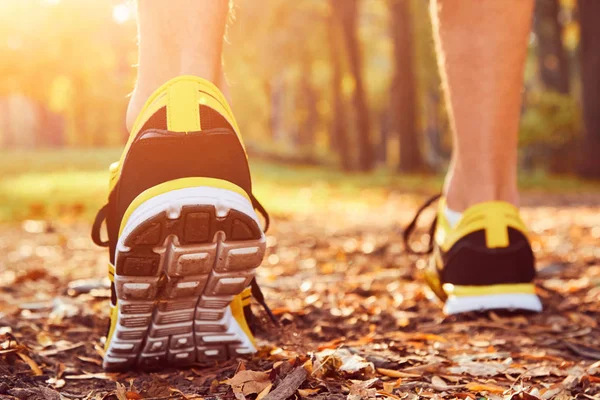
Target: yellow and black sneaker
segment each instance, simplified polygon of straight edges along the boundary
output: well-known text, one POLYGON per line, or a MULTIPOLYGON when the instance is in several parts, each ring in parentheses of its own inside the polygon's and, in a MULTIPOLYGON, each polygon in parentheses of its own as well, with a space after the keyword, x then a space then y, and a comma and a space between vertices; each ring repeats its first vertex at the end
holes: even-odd
POLYGON ((407 249, 414 254, 431 254, 429 265, 425 270, 425 279, 435 294, 445 303, 444 310, 447 315, 495 309, 541 311, 542 305, 536 293, 533 281, 535 277, 535 260, 527 235, 527 230, 516 207, 509 203, 498 201, 483 202, 475 205, 466 210, 455 226, 451 227, 445 216, 445 199, 440 196, 435 196, 419 209, 414 219, 404 232, 404 239, 407 249), (430 243, 427 251, 419 252, 414 250, 409 241, 420 214, 425 209, 440 198, 439 210, 430 230, 430 243))
POLYGON ((264 306, 264 300, 254 279, 255 269, 261 264, 265 251, 265 237, 255 210, 263 214, 268 227, 268 215, 253 196, 248 161, 235 119, 223 94, 211 82, 192 76, 182 76, 167 82, 150 97, 137 119, 121 159, 110 167, 110 187, 108 203, 98 212, 92 233, 93 242, 110 248, 109 276, 112 282, 111 322, 105 348, 104 368, 108 370, 149 369, 171 365, 187 365, 206 360, 220 360, 256 352, 255 343, 247 322, 250 287, 264 306), (107 228, 108 240, 103 242, 100 233, 104 220, 107 228))

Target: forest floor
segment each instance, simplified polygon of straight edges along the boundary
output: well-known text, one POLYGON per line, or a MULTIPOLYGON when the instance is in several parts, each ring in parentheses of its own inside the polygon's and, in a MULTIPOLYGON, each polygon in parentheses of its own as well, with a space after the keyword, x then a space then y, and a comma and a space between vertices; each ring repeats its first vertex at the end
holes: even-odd
MULTIPOLYGON (((268 235, 268 253, 257 275, 269 304, 282 322, 281 328, 271 325, 258 305, 255 310, 265 320, 257 334, 260 351, 253 357, 182 369, 169 369, 153 372, 104 373, 101 366, 108 314, 107 254, 90 242, 86 207, 76 203, 61 210, 66 216, 56 217, 40 198, 19 209, 17 196, 0 184, 0 198, 11 195, 7 215, 20 215, 0 225, 0 399, 248 399, 261 398, 344 399, 381 398, 600 399, 600 192, 596 191, 525 190, 522 213, 531 230, 531 238, 538 262, 538 292, 546 307, 541 314, 488 313, 446 317, 419 275, 424 260, 405 254, 401 241, 401 231, 433 186, 432 182, 421 191, 386 185, 371 188, 351 180, 335 186, 316 182, 281 189, 283 193, 298 193, 288 208, 275 206, 274 221, 268 235)), ((425 225, 415 240, 426 241, 425 225)), ((38 179, 13 175, 12 179, 38 179)), ((422 219, 433 218, 433 210, 422 219)), ((258 191, 268 192, 266 185, 258 191)))

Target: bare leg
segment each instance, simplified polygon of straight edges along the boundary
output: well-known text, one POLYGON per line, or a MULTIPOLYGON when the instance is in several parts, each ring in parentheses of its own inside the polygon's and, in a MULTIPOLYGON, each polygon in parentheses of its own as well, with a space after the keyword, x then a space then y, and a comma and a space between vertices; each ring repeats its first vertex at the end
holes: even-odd
POLYGON ((462 211, 474 204, 485 201, 500 200, 518 205, 519 199, 517 187, 517 142, 523 73, 534 0, 432 0, 431 7, 440 67, 446 99, 451 115, 454 148, 451 167, 446 180, 445 192, 450 209, 462 211))
POLYGON ((201 77, 218 84, 221 80, 221 54, 229 4, 228 0, 143 0, 138 2, 139 60, 138 81, 131 98, 127 114, 127 128, 131 128, 144 103, 155 90, 170 79, 182 75, 193 75, 201 77))

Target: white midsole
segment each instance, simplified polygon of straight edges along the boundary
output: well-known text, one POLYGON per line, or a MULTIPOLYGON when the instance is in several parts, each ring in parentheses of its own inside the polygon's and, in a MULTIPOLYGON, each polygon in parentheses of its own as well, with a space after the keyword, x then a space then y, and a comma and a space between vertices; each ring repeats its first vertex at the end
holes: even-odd
POLYGON ((215 206, 217 216, 224 217, 231 210, 237 210, 251 217, 260 226, 259 220, 250 201, 245 197, 230 190, 204 186, 200 187, 193 187, 174 190, 158 195, 146 201, 136 208, 130 216, 117 242, 117 257, 119 251, 124 252, 129 251, 128 247, 124 245, 125 241, 132 232, 142 223, 158 214, 166 211, 169 218, 177 218, 180 214, 183 206, 196 205, 211 205, 215 206))
POLYGON ((524 310, 537 312, 541 312, 543 307, 538 296, 534 294, 516 293, 511 294, 494 294, 478 296, 450 296, 445 303, 444 310, 445 314, 449 315, 463 313, 473 311, 478 311, 498 309, 517 310, 524 310))
MULTIPOLYGON (((136 363, 138 358, 150 358, 163 355, 180 358, 184 360, 193 360, 220 354, 224 345, 236 354, 241 355, 257 352, 255 346, 233 316, 229 305, 225 305, 221 308, 211 308, 207 311, 216 313, 223 312, 223 317, 219 320, 199 320, 197 314, 200 309, 197 304, 192 306, 167 312, 156 311, 157 317, 182 316, 184 320, 178 319, 174 322, 160 322, 152 319, 153 313, 132 313, 124 314, 120 311, 111 342, 104 362, 106 367, 116 364, 136 363), (160 347, 155 352, 152 347, 146 348, 152 330, 164 330, 181 328, 182 333, 166 334, 162 333, 152 337, 153 343, 160 347), (220 325, 225 330, 195 330, 184 332, 187 326, 205 326, 220 325), (182 348, 172 348, 169 343, 173 337, 179 337, 183 340, 187 340, 182 348), (130 322, 143 321, 149 319, 147 326, 140 322, 140 326, 130 327, 123 326, 125 318, 130 322), (142 338, 121 338, 122 334, 134 334, 142 331, 142 338)), ((166 212, 167 218, 174 219, 180 218, 184 206, 214 206, 217 218, 225 217, 232 209, 250 217, 260 226, 259 220, 250 201, 246 197, 230 190, 205 186, 173 190, 156 196, 145 201, 134 210, 126 222, 117 242, 116 257, 132 250, 124 244, 128 238, 138 227, 157 215, 166 212)), ((264 250, 265 239, 264 234, 257 240, 236 242, 235 246, 231 244, 217 243, 220 237, 217 233, 212 244, 185 246, 185 253, 197 251, 215 259, 221 245, 225 255, 249 257, 264 250)), ((156 284, 158 277, 125 277, 115 273, 118 294, 120 283, 129 290, 135 289, 139 291, 156 284)), ((238 280, 246 280, 253 275, 253 270, 247 267, 243 270, 235 271, 231 277, 225 273, 211 272, 211 277, 220 276, 220 282, 224 284, 236 284, 238 280)), ((197 276, 191 276, 189 281, 182 280, 177 287, 183 289, 197 285, 202 280, 197 276)), ((153 295, 149 291, 147 300, 140 301, 155 308, 153 295)), ((234 298, 232 292, 214 297, 219 300, 234 298)), ((202 294, 199 300, 212 298, 202 294)), ((168 262, 163 254, 160 263, 168 262)), ((158 247, 153 250, 161 254, 158 247)), ((228 262, 226 256, 222 262, 228 262)), ((172 299, 176 303, 181 299, 172 299)))

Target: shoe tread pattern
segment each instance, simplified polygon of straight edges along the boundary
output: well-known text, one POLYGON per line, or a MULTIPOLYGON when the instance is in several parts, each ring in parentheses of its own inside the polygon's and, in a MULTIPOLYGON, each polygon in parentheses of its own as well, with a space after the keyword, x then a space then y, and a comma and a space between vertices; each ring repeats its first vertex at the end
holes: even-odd
POLYGON ((265 250, 265 238, 255 220, 244 213, 231 209, 222 217, 213 205, 187 205, 174 212, 164 211, 142 222, 124 240, 125 250, 117 253, 115 282, 119 311, 117 326, 107 352, 104 365, 107 370, 142 369, 155 369, 166 365, 181 366, 209 360, 221 360, 253 352, 239 328, 235 329, 229 305, 234 296, 242 292, 254 277, 255 270, 262 261, 265 250))

